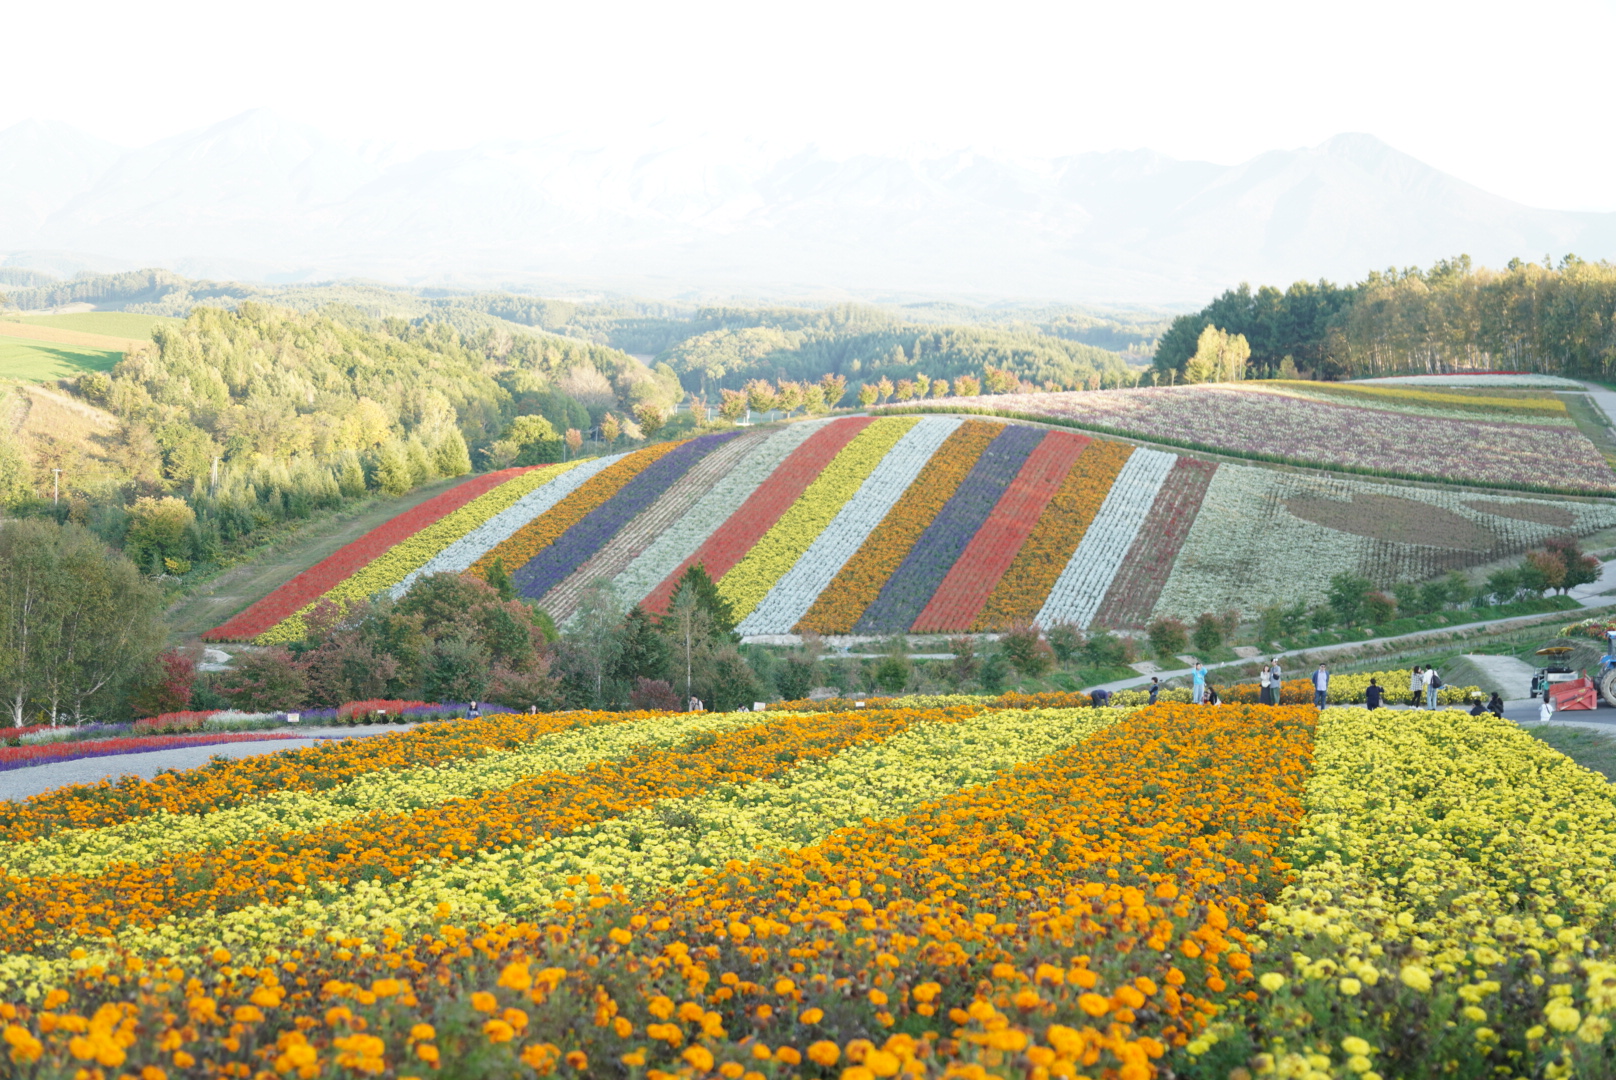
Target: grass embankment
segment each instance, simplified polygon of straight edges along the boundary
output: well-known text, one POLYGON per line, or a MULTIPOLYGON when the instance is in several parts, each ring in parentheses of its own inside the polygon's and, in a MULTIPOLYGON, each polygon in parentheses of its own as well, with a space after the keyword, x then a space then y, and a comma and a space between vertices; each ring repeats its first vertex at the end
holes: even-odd
POLYGON ((166 320, 156 317, 117 312, 94 312, 55 316, 14 316, 0 320, 0 377, 28 382, 46 382, 75 376, 87 371, 108 371, 130 351, 148 343, 153 327, 166 320))
POLYGON ((198 580, 184 582, 182 595, 171 606, 166 616, 176 635, 190 639, 219 624, 342 547, 394 517, 469 478, 459 477, 426 484, 398 498, 378 495, 362 503, 317 513, 307 519, 285 523, 283 528, 264 535, 262 543, 236 556, 228 566, 214 569, 198 580))
POLYGON ((1588 769, 1601 773, 1609 780, 1616 780, 1616 739, 1602 732, 1584 728, 1563 727, 1550 724, 1536 726, 1531 730, 1533 735, 1588 769))

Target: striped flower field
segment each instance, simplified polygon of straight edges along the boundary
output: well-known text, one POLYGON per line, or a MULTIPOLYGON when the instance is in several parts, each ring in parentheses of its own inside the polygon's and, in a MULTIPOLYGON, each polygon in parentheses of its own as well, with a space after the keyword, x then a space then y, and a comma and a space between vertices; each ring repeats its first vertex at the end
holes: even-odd
POLYGON ((345 603, 384 593, 400 596, 423 575, 449 572, 486 577, 498 562, 518 592, 564 623, 592 583, 607 581, 624 604, 663 612, 684 569, 701 563, 730 604, 745 635, 991 632, 1026 622, 1133 628, 1156 618, 1292 603, 1331 573, 1353 571, 1385 584, 1515 554, 1560 532, 1586 533, 1616 523, 1616 508, 1604 504, 1501 495, 1478 499, 1461 492, 1211 462, 1071 431, 974 417, 893 415, 805 421, 771 429, 728 430, 582 462, 492 473, 468 481, 352 543, 209 633, 211 638, 274 644, 303 636, 303 614, 321 600, 345 603))
POLYGON ((1616 1014, 1616 818, 1606 781, 1505 721, 1453 711, 1404 714, 1393 730, 1361 710, 1255 705, 1011 708, 983 699, 948 699, 869 709, 718 714, 574 713, 461 720, 330 749, 288 751, 111 787, 70 787, 0 809, 0 1071, 29 1080, 541 1076, 849 1080, 884 1078, 1326 1078, 1453 1077, 1609 1076, 1616 1014))

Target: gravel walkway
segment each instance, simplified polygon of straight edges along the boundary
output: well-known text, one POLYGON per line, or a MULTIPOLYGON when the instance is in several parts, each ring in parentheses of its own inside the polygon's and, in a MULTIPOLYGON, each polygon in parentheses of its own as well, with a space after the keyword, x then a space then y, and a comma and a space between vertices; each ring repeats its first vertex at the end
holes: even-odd
POLYGON ((388 725, 384 727, 314 727, 300 730, 301 739, 269 739, 78 759, 0 772, 0 800, 19 801, 66 785, 93 783, 130 774, 148 780, 164 769, 188 769, 204 766, 215 756, 242 758, 311 746, 334 739, 373 737, 408 730, 415 725, 388 725))

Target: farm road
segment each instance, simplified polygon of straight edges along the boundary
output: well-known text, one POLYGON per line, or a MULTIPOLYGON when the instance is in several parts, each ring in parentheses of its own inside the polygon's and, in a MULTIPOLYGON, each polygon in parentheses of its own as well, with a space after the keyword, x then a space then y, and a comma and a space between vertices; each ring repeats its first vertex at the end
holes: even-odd
POLYGON ((409 730, 415 725, 391 725, 382 728, 318 727, 301 732, 306 738, 258 740, 63 761, 0 772, 0 800, 18 801, 70 784, 93 784, 105 779, 116 780, 125 774, 150 779, 163 769, 189 769, 205 766, 213 756, 241 758, 312 746, 335 739, 371 737, 409 730))

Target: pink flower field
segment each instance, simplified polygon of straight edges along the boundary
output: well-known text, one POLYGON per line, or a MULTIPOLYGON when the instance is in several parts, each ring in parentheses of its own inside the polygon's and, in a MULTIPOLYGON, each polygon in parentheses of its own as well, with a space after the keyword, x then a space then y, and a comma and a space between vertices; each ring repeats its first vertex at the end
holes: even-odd
POLYGON ((1315 400, 1231 384, 1105 391, 1014 394, 939 399, 928 403, 928 408, 958 408, 1061 421, 1181 446, 1229 452, 1254 458, 1366 472, 1381 475, 1471 482, 1487 485, 1594 493, 1616 492, 1616 475, 1590 441, 1572 426, 1440 417, 1315 400))

